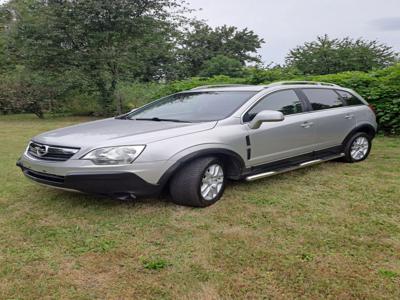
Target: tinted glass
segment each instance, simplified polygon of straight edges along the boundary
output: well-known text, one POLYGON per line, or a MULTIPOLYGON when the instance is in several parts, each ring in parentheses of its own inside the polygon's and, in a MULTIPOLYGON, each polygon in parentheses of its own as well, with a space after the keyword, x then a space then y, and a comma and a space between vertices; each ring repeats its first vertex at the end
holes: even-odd
POLYGON ((343 98, 347 105, 351 106, 354 105, 363 105, 364 103, 359 99, 350 93, 344 91, 336 90, 337 93, 343 98))
POLYGON ((191 92, 175 94, 161 99, 128 115, 128 119, 146 119, 150 118, 169 119, 192 122, 210 121, 223 119, 229 116, 253 96, 257 92, 219 92, 191 92))
POLYGON ((343 103, 339 95, 332 90, 326 89, 303 89, 303 91, 309 100, 312 106, 313 110, 318 110, 334 108, 343 106, 343 103))
POLYGON ((289 115, 302 112, 303 111, 302 107, 301 102, 293 90, 287 90, 283 91, 279 91, 267 96, 261 100, 245 115, 244 120, 246 122, 250 121, 254 118, 256 114, 263 110, 270 110, 281 111, 285 115, 289 115))

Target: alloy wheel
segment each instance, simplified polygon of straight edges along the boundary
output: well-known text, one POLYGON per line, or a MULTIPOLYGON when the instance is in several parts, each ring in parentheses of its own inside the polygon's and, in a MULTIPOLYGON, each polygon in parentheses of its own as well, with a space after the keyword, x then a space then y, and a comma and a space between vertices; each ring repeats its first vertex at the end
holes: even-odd
POLYGON ((367 154, 370 146, 367 138, 363 136, 360 136, 353 141, 351 148, 351 157, 355 160, 357 161, 363 159, 367 154))
POLYGON ((222 166, 218 164, 213 164, 208 167, 205 171, 202 179, 202 183, 200 189, 201 194, 204 199, 208 201, 213 201, 218 195, 223 187, 224 183, 224 174, 222 166))

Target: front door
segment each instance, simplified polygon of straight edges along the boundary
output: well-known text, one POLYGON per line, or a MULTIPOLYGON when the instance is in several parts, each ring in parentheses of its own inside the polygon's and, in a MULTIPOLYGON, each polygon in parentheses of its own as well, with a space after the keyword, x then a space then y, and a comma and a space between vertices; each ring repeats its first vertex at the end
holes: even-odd
POLYGON ((246 113, 243 119, 245 124, 251 121, 257 113, 263 110, 272 110, 281 111, 285 116, 285 120, 280 122, 264 122, 259 129, 248 129, 250 138, 251 150, 249 157, 249 166, 255 166, 309 154, 311 160, 314 149, 315 137, 314 124, 308 118, 309 113, 303 113, 306 109, 306 104, 302 102, 293 89, 288 89, 271 93, 262 99, 246 113))

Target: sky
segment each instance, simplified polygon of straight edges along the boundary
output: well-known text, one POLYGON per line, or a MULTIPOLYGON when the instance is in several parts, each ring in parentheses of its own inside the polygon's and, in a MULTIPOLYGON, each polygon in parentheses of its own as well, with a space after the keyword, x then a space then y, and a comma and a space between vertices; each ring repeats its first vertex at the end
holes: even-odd
POLYGON ((239 28, 249 28, 265 40, 263 48, 259 51, 265 64, 282 64, 286 55, 290 49, 302 44, 306 41, 312 41, 319 35, 327 34, 333 38, 341 38, 347 36, 354 38, 362 37, 366 39, 379 41, 393 47, 396 51, 400 51, 400 0, 291 0, 187 0, 191 8, 203 10, 194 12, 194 16, 206 20, 210 26, 219 26, 224 24, 233 25, 239 28))

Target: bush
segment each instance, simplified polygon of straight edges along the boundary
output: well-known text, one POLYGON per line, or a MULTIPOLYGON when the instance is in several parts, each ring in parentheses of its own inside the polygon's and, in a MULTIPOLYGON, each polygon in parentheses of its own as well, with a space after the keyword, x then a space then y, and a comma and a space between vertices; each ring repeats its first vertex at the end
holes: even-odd
POLYGON ((252 84, 266 84, 277 81, 290 80, 294 79, 299 76, 294 69, 285 68, 277 66, 272 68, 265 69, 257 67, 251 67, 246 69, 246 73, 247 83, 252 84))
POLYGON ((102 111, 100 106, 97 100, 97 94, 90 94, 82 92, 75 91, 67 94, 65 97, 66 99, 63 101, 63 105, 53 112, 67 114, 71 114, 75 116, 94 116, 98 115, 98 113, 102 111))
POLYGON ((367 73, 361 72, 346 72, 335 74, 316 76, 298 76, 294 70, 277 67, 265 70, 258 68, 247 68, 245 72, 246 77, 242 78, 234 78, 226 76, 215 76, 210 78, 198 77, 166 84, 154 83, 126 83, 119 86, 118 92, 122 95, 124 112, 125 111, 138 107, 156 99, 164 96, 204 85, 223 84, 267 84, 274 81, 289 80, 307 80, 329 82, 353 89, 361 95, 377 108, 377 117, 380 129, 384 133, 398 134, 400 125, 399 114, 399 100, 394 99, 400 99, 400 64, 391 67, 367 73))
POLYGON ((400 64, 388 68, 367 73, 359 72, 347 72, 329 75, 306 77, 310 80, 322 81, 334 83, 353 89, 366 99, 371 104, 375 106, 377 111, 377 118, 380 130, 385 133, 394 134, 394 133, 399 134, 400 122, 400 112, 399 108, 400 90, 400 64))
MULTIPOLYGON (((120 100, 122 103, 122 111, 128 111, 141 106, 150 102, 158 98, 162 94, 161 90, 165 89, 165 85, 157 83, 121 83, 117 88, 115 101, 118 102, 120 100)), ((119 105, 117 102, 116 106, 119 105)))
MULTIPOLYGON (((46 74, 37 73, 22 66, 16 66, 14 71, 0 75, 0 113, 6 114, 9 113, 33 113, 42 118, 45 112, 53 112, 57 113, 69 110, 70 95, 82 94, 82 89, 78 89, 76 82, 82 82, 71 72, 66 72, 63 77, 46 74)), ((86 101, 81 101, 80 108, 88 107, 86 101)))
POLYGON ((41 77, 35 74, 27 73, 22 69, 19 72, 10 76, 2 76, 0 83, 0 111, 4 114, 22 112, 28 112, 36 114, 38 117, 42 118, 44 105, 51 105, 52 94, 53 90, 43 82, 41 77))
POLYGON ((380 103, 375 106, 376 110, 377 118, 380 129, 384 132, 394 134, 400 134, 400 99, 395 99, 395 100, 384 102, 386 103, 380 103))
MULTIPOLYGON (((210 77, 197 77, 169 83, 137 83, 127 82, 118 85, 115 95, 115 104, 119 114, 141 106, 149 102, 167 95, 205 85, 224 84, 267 84, 274 81, 291 80, 309 80, 335 83, 355 90, 377 108, 377 114, 380 130, 385 133, 398 134, 400 125, 399 114, 400 82, 400 64, 388 68, 367 73, 361 72, 347 72, 318 76, 299 76, 295 70, 279 67, 264 69, 253 67, 244 69, 244 78, 234 78, 222 75, 210 77)), ((75 115, 96 115, 103 110, 98 103, 98 95, 90 92, 90 84, 82 83, 78 75, 72 74, 63 81, 42 77, 32 74, 27 77, 25 70, 21 70, 15 75, 3 76, 0 81, 0 113, 34 112, 40 115, 44 111, 49 111, 65 113, 71 113, 75 115)))
POLYGON ((211 77, 219 75, 224 75, 232 77, 239 77, 243 76, 243 67, 240 61, 223 55, 218 55, 207 61, 204 63, 202 69, 198 75, 206 77, 211 77))
POLYGON ((122 110, 127 111, 141 106, 154 100, 165 96, 183 91, 192 89, 199 86, 219 84, 241 84, 246 82, 246 80, 242 78, 231 78, 227 76, 217 76, 210 78, 203 78, 199 77, 188 79, 189 80, 177 81, 168 84, 154 83, 124 83, 119 85, 116 93, 117 97, 122 98, 122 110))

